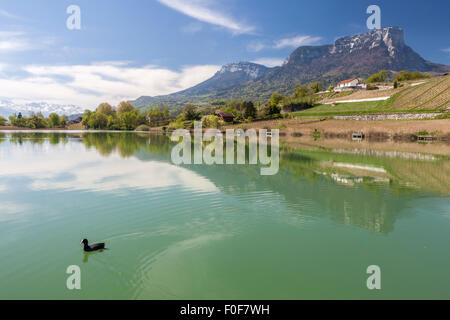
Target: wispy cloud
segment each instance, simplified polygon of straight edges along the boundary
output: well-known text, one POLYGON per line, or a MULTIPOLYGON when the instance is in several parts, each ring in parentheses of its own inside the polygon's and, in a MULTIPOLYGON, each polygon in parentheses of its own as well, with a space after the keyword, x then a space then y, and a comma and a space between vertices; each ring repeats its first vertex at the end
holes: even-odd
POLYGON ((320 37, 315 37, 307 35, 299 35, 294 37, 281 39, 275 42, 274 48, 279 49, 280 49, 288 47, 296 48, 301 46, 317 44, 318 42, 322 40, 322 38, 320 37))
POLYGON ((11 12, 5 11, 7 10, 0 9, 0 16, 1 16, 12 19, 21 19, 21 17, 15 15, 10 13, 11 12))
POLYGON ((266 46, 263 42, 259 41, 251 41, 247 46, 247 50, 251 52, 258 52, 266 48, 266 46))
POLYGON ((267 67, 273 67, 280 66, 284 63, 285 59, 279 58, 261 58, 254 60, 251 62, 263 65, 267 67))
POLYGON ((234 18, 225 13, 220 11, 221 10, 211 8, 215 1, 210 0, 207 1, 203 0, 157 0, 158 2, 197 20, 218 26, 225 28, 237 34, 251 33, 254 29, 254 27, 245 24, 238 21, 234 18))
POLYGON ((25 66, 19 70, 27 75, 20 77, 14 76, 10 77, 4 76, 0 77, 1 98, 9 99, 15 105, 24 105, 31 102, 43 102, 51 104, 74 105, 91 109, 101 102, 106 101, 115 104, 122 100, 134 99, 142 95, 149 95, 153 96, 167 94, 182 90, 193 86, 211 77, 221 68, 217 65, 209 65, 187 66, 179 70, 173 70, 156 66, 133 67, 127 62, 112 62, 83 65, 68 65, 64 66, 32 65, 25 66))
POLYGON ((448 53, 450 53, 450 46, 449 48, 443 49, 441 50, 448 53))
POLYGON ((32 46, 29 40, 24 37, 25 34, 23 32, 5 31, 0 31, 0 52, 23 51, 29 50, 32 46))
POLYGON ((270 41, 253 40, 247 44, 247 51, 252 52, 259 52, 263 50, 272 49, 295 48, 306 45, 311 45, 316 44, 323 39, 322 38, 308 35, 299 35, 294 37, 288 38, 284 38, 270 42, 270 41))

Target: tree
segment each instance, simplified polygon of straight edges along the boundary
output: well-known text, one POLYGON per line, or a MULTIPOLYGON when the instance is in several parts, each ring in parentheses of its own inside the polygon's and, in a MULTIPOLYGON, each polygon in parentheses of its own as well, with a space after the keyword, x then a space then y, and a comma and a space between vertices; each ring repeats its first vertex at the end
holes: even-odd
POLYGON ((330 92, 334 90, 334 86, 332 85, 331 84, 328 88, 329 93, 330 92))
POLYGON ((41 113, 35 114, 34 113, 28 118, 22 118, 26 123, 25 127, 26 126, 30 128, 37 129, 45 128, 49 126, 50 120, 49 118, 48 122, 41 113))
POLYGON ((187 104, 183 109, 183 115, 184 119, 188 121, 197 120, 199 116, 194 105, 191 104, 187 104))
POLYGON ((267 116, 270 116, 275 114, 279 114, 281 110, 281 107, 280 109, 279 105, 268 104, 265 108, 264 110, 264 114, 267 116))
POLYGON ((396 78, 393 83, 394 90, 395 89, 399 88, 398 87, 398 81, 396 78))
POLYGON ((106 115, 102 113, 94 112, 90 115, 88 122, 88 128, 97 129, 107 129, 108 119, 106 115))
POLYGON ((60 118, 58 114, 54 113, 53 113, 49 115, 49 123, 50 127, 55 128, 60 126, 60 118))
POLYGON ((247 119, 250 117, 254 118, 256 117, 256 113, 257 111, 252 101, 244 101, 242 104, 242 109, 244 118, 247 119))
POLYGON ((314 82, 310 84, 310 87, 313 93, 317 93, 321 91, 322 91, 323 87, 323 83, 321 82, 314 82))
POLYGON ((0 126, 5 126, 7 122, 7 119, 3 118, 5 117, 0 116, 0 126))
POLYGON ((119 116, 124 113, 133 111, 134 110, 135 110, 134 106, 129 102, 123 101, 122 103, 121 101, 118 107, 117 112, 118 116, 119 116))
POLYGON ((24 118, 22 116, 20 112, 19 115, 14 114, 14 115, 9 116, 9 121, 12 126, 21 127, 26 127, 26 122, 24 118), (20 118, 19 116, 20 114, 20 118))
POLYGON ((68 121, 68 119, 67 115, 62 115, 60 118, 60 125, 61 127, 65 127, 67 125, 68 121))
POLYGON ((89 110, 85 110, 83 114, 81 123, 85 128, 89 128, 89 121, 92 114, 93 113, 89 110))
POLYGON ((273 106, 279 106, 277 105, 285 101, 286 98, 282 95, 276 92, 275 93, 274 92, 269 100, 269 103, 273 106))
POLYGON ((375 83, 384 82, 387 80, 388 72, 387 70, 382 70, 377 73, 370 76, 366 81, 367 84, 371 83, 375 83))
POLYGON ((137 118, 138 120, 138 114, 137 110, 131 110, 133 111, 121 113, 120 117, 120 121, 121 127, 123 130, 133 130, 137 127, 138 123, 137 118))
POLYGON ((111 105, 107 103, 101 103, 98 107, 96 111, 97 112, 102 113, 109 116, 110 114, 111 116, 114 112, 114 111, 111 105))
POLYGON ((294 98, 300 98, 304 97, 308 95, 308 88, 304 85, 297 85, 296 88, 296 90, 294 94, 294 98))

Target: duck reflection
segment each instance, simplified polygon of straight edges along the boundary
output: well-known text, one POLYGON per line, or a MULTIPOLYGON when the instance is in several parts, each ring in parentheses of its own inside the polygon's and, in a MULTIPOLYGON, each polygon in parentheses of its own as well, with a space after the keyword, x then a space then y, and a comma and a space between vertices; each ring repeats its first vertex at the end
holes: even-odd
POLYGON ((97 250, 99 251, 87 252, 83 252, 83 258, 82 262, 84 263, 88 263, 89 261, 89 257, 93 256, 94 255, 102 253, 105 250, 97 250))

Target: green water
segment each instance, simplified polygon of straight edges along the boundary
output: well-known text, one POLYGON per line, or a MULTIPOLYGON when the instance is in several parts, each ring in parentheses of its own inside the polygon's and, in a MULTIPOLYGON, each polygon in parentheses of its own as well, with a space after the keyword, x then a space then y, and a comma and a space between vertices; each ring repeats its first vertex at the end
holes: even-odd
POLYGON ((0 299, 340 299, 450 299, 450 196, 449 158, 441 156, 318 148, 281 148, 280 172, 274 176, 261 176, 258 166, 247 165, 219 166, 196 165, 175 167, 170 160, 171 145, 165 136, 129 133, 0 133, 0 299), (366 269, 370 264, 381 267, 381 290, 368 290, 366 269), (66 268, 77 264, 81 269, 81 290, 68 290, 66 268), (79 243, 84 237, 92 241, 106 241, 109 250, 85 255, 79 243))

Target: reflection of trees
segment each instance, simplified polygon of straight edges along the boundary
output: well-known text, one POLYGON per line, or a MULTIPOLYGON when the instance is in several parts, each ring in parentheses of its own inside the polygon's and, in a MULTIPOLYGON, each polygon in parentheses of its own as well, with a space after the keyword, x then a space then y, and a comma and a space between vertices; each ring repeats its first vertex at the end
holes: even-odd
POLYGON ((170 147, 171 143, 168 137, 161 135, 150 135, 145 133, 121 132, 92 132, 76 133, 54 132, 20 132, 6 133, 0 132, 0 142, 7 140, 11 143, 16 144, 22 144, 26 143, 36 145, 42 145, 47 141, 52 145, 57 145, 62 143, 66 143, 71 139, 81 140, 87 149, 94 149, 104 156, 108 156, 117 151, 120 156, 124 158, 128 158, 134 155, 137 150, 145 150, 151 153, 164 154, 170 154, 170 147))
MULTIPOLYGON (((392 232, 399 214, 408 204, 408 200, 424 192, 438 192, 438 194, 448 194, 450 180, 448 175, 450 163, 446 157, 435 161, 426 161, 380 157, 369 155, 338 154, 325 150, 302 150, 281 148, 280 172, 274 176, 260 176, 260 166, 250 165, 196 165, 184 166, 190 170, 196 172, 210 180, 225 193, 239 197, 245 194, 270 191, 281 196, 285 204, 295 212, 327 218, 337 222, 355 226, 381 233, 392 232), (388 180, 385 184, 375 183, 369 173, 362 177, 359 172, 333 167, 333 161, 386 168, 388 180), (352 186, 341 185, 332 179, 332 174, 338 174, 343 177, 351 178, 363 178, 352 186), (303 204, 312 205, 308 211, 302 208, 303 204), (415 189, 409 186, 413 182, 415 189)), ((22 143, 43 144, 47 139, 50 144, 64 143, 73 137, 82 142, 87 149, 94 149, 105 157, 115 153, 124 158, 135 157, 143 161, 157 161, 170 162, 170 155, 173 144, 167 136, 142 133, 95 132, 73 133, 13 133, 10 137, 11 143, 24 144, 22 143)), ((246 155, 250 151, 246 145, 246 155)))
POLYGON ((71 137, 76 137, 76 135, 72 134, 56 132, 15 132, 10 134, 9 141, 14 144, 20 144, 27 143, 35 145, 41 145, 45 143, 45 141, 49 141, 50 144, 55 145, 62 143, 67 143, 71 137))
POLYGON ((82 135, 82 140, 84 144, 88 149, 95 148, 102 156, 108 156, 117 151, 122 158, 127 158, 131 157, 139 150, 146 150, 150 152, 161 153, 169 153, 169 140, 167 137, 160 135, 138 134, 130 132, 89 132, 82 135))

